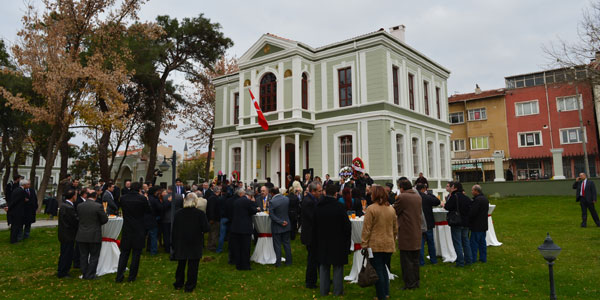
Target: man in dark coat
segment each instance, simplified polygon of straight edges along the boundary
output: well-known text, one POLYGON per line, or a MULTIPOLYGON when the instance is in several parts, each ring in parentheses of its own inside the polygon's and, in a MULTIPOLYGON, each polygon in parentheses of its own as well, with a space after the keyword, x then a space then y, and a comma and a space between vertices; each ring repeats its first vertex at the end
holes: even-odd
POLYGON ((73 202, 77 196, 75 190, 68 190, 65 194, 65 201, 61 206, 59 211, 58 228, 58 237, 60 244, 60 252, 57 275, 58 278, 70 277, 69 273, 73 259, 74 245, 75 240, 78 229, 78 219, 76 210, 75 210, 73 202))
POLYGON ((151 211, 147 198, 140 194, 141 183, 137 182, 131 184, 131 191, 121 198, 121 205, 124 219, 123 226, 121 244, 121 253, 119 259, 116 282, 122 282, 124 279, 124 274, 129 258, 132 253, 132 259, 129 274, 128 281, 135 281, 138 272, 140 256, 144 245, 145 232, 144 223, 144 214, 151 211))
MULTIPOLYGON (((25 221, 26 204, 29 200, 29 195, 25 192, 25 188, 28 188, 29 184, 25 179, 19 181, 20 186, 13 190, 11 194, 10 201, 8 204, 8 208, 7 217, 10 218, 11 225, 10 242, 14 244, 22 240, 23 228, 25 221)), ((31 201, 37 201, 36 199, 31 201)))
POLYGON ((118 212, 118 208, 115 201, 114 190, 115 192, 115 185, 111 182, 113 181, 109 181, 106 185, 106 189, 103 194, 102 197, 102 202, 106 202, 107 204, 107 208, 106 213, 109 215, 116 215, 118 212))
POLYGON ((94 201, 86 201, 78 205, 77 210, 77 214, 79 218, 79 224, 77 234, 75 239, 79 245, 80 257, 80 267, 83 279, 91 280, 96 278, 96 272, 101 248, 102 238, 102 233, 101 226, 109 221, 106 213, 105 213, 102 205, 94 201))
POLYGON ((479 259, 482 263, 487 261, 487 254, 486 233, 488 229, 488 222, 489 202, 483 193, 480 185, 474 185, 472 188, 473 201, 469 213, 469 228, 471 232, 470 241, 470 245, 472 258, 472 262, 477 262, 477 254, 479 250, 479 259))
POLYGON ((36 222, 36 214, 38 207, 37 195, 35 191, 31 186, 30 182, 27 182, 27 187, 23 186, 24 190, 26 194, 26 199, 24 210, 23 225, 23 231, 21 232, 22 236, 19 237, 20 240, 29 238, 31 229, 31 224, 36 222))
POLYGON ((251 235, 253 232, 253 223, 252 216, 258 212, 258 208, 255 203, 247 198, 244 189, 241 188, 236 191, 238 197, 233 204, 231 229, 229 246, 232 250, 231 252, 233 261, 236 265, 236 270, 250 270, 250 257, 251 235))
POLYGON ((427 189, 428 187, 428 182, 426 178, 424 177, 422 172, 420 172, 418 177, 415 182, 415 185, 420 184, 424 184, 427 189))
POLYGON ((451 189, 452 192, 444 207, 450 213, 455 211, 459 213, 461 218, 461 224, 454 225, 450 225, 453 244, 457 255, 456 264, 459 267, 471 264, 472 255, 471 254, 470 243, 468 239, 469 223, 469 214, 472 200, 464 194, 463 188, 461 182, 452 182, 451 189))
POLYGON ((167 190, 168 194, 163 197, 162 205, 161 220, 162 231, 163 237, 163 245, 166 253, 171 253, 171 232, 172 222, 174 214, 174 210, 173 208, 177 209, 182 208, 179 205, 183 203, 183 199, 181 195, 177 194, 175 195, 175 199, 173 199, 173 186, 169 186, 167 190))
POLYGON ((422 210, 426 221, 427 231, 422 233, 422 240, 420 254, 419 259, 419 263, 421 266, 425 266, 424 250, 425 246, 425 242, 427 242, 429 256, 432 264, 436 264, 437 262, 436 250, 434 241, 433 236, 433 230, 435 226, 435 222, 432 207, 440 205, 441 201, 432 195, 427 194, 427 186, 421 183, 416 185, 418 191, 422 201, 422 210))
POLYGON ((290 241, 290 227, 291 227, 289 215, 289 199, 285 196, 279 193, 279 188, 275 187, 270 190, 271 197, 270 204, 270 211, 269 216, 271 220, 271 230, 273 237, 273 245, 276 257, 275 267, 279 267, 281 264, 281 248, 282 244, 286 254, 286 265, 292 265, 292 257, 290 241))
MULTIPOLYGON (((25 177, 22 176, 17 174, 13 176, 13 180, 7 184, 4 191, 7 205, 4 209, 6 210, 4 211, 8 211, 8 205, 11 201, 12 192, 15 190, 20 187, 19 181, 25 177)), ((11 214, 7 212, 7 221, 8 225, 11 225, 11 214)))
POLYGON ((594 182, 587 179, 586 173, 580 173, 576 181, 573 185, 573 189, 576 189, 576 201, 580 202, 582 214, 582 220, 581 227, 587 227, 587 210, 589 210, 596 225, 600 228, 600 220, 598 216, 597 212, 595 208, 595 204, 597 200, 597 193, 594 182))
POLYGON ((332 265, 333 267, 333 275, 334 295, 338 296, 343 294, 343 266, 348 263, 348 255, 350 251, 351 237, 351 225, 346 212, 342 206, 335 197, 338 188, 335 184, 331 184, 326 187, 326 195, 317 205, 315 216, 314 227, 317 228, 315 240, 320 268, 320 291, 323 296, 328 295, 330 288, 330 271, 332 265))
POLYGON ((209 232, 209 227, 206 215, 200 210, 196 208, 196 198, 188 198, 189 196, 184 200, 183 207, 174 215, 172 240, 173 252, 173 259, 177 260, 178 264, 176 272, 176 280, 173 284, 176 290, 185 287, 185 292, 192 292, 196 285, 197 281, 199 260, 202 258, 202 253, 204 242, 204 233, 209 232), (184 277, 186 264, 187 264, 187 281, 184 286, 185 275, 184 277))
POLYGON ((315 238, 316 234, 314 225, 315 221, 315 213, 318 199, 320 199, 322 195, 322 187, 320 183, 313 181, 308 187, 308 192, 303 199, 301 209, 302 229, 300 238, 302 243, 306 246, 307 252, 307 262, 305 284, 307 288, 313 289, 317 288, 317 270, 319 265, 318 263, 315 238))
POLYGON ((214 192, 207 199, 207 213, 206 213, 209 224, 210 229, 208 237, 207 249, 211 251, 216 251, 219 238, 220 226, 221 213, 220 206, 222 201, 221 196, 221 187, 217 186, 214 192))

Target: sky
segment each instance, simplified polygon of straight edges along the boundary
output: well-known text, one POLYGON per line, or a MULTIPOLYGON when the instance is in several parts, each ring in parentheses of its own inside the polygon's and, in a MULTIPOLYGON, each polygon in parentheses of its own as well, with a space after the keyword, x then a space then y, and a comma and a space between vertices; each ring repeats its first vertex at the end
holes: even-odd
MULTIPOLYGON (((550 1, 532 0, 462 0, 448 1, 426 0, 421 1, 339 0, 268 1, 264 0, 245 1, 151 0, 142 7, 139 16, 142 21, 152 21, 159 15, 168 15, 175 18, 193 17, 202 14, 213 22, 220 23, 224 34, 233 40, 234 46, 228 50, 228 55, 240 58, 264 33, 271 33, 316 47, 347 39, 383 28, 387 30, 391 27, 402 24, 406 26, 406 42, 411 46, 451 71, 448 86, 448 94, 473 92, 476 83, 484 90, 504 87, 504 77, 548 69, 551 61, 543 53, 541 47, 559 39, 574 43, 578 38, 578 27, 583 11, 590 6, 589 0, 550 1)), ((0 14, 0 37, 10 45, 15 42, 26 3, 21 0, 0 0, 2 7, 0 14)), ((173 145, 179 153, 183 150, 185 140, 178 132, 172 131, 160 137, 169 145, 173 145)), ((86 140, 80 135, 70 141, 76 144, 86 140)), ((36 6, 40 6, 41 0, 30 0, 36 6)), ((183 80, 179 77, 175 77, 176 83, 183 80)))

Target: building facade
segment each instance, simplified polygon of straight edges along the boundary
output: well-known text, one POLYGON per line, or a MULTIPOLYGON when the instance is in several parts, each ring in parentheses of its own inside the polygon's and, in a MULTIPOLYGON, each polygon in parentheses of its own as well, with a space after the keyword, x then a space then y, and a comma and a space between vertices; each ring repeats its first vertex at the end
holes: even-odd
POLYGON ((239 60, 240 72, 214 79, 216 91, 215 136, 215 171, 230 176, 239 173, 241 181, 249 182, 256 178, 262 182, 269 176, 276 185, 286 184, 286 175, 302 175, 306 169, 321 177, 328 173, 335 181, 342 166, 349 166, 354 158, 359 157, 364 161, 366 171, 377 181, 394 181, 402 175, 414 180, 420 171, 428 178, 432 188, 439 188, 442 181, 450 180, 450 132, 447 120, 448 111, 446 85, 449 71, 409 46, 403 40, 403 26, 392 28, 391 33, 381 30, 337 43, 317 48, 270 34, 263 35, 239 60), (266 132, 258 124, 248 89, 252 91, 269 123, 269 128, 266 132))
MULTIPOLYGON (((147 150, 146 152, 144 148, 132 148, 126 151, 119 151, 116 156, 111 172, 111 177, 114 178, 121 162, 123 162, 120 171, 116 184, 123 187, 125 179, 134 181, 145 182, 145 178, 147 170, 148 158, 147 150)), ((166 188, 169 185, 173 184, 172 179, 172 169, 170 160, 173 155, 173 146, 157 145, 157 156, 156 169, 166 159, 170 167, 167 171, 162 172, 163 176, 157 176, 155 184, 166 188)), ((183 156, 177 152, 177 164, 180 165, 183 161, 183 156)))
POLYGON ((510 155, 508 139, 506 106, 505 101, 505 90, 501 89, 481 91, 478 86, 474 93, 456 94, 449 97, 449 120, 452 131, 450 144, 452 163, 453 178, 463 182, 493 181, 495 178, 493 153, 503 154, 503 170, 509 169, 509 161, 510 155))

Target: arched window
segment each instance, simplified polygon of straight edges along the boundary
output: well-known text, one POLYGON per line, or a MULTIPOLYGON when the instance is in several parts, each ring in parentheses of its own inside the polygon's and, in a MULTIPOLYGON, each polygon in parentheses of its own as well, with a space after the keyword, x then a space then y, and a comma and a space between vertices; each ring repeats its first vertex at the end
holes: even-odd
POLYGON ((270 112, 276 110, 277 94, 277 84, 275 75, 272 73, 267 73, 262 77, 260 84, 260 104, 262 112, 270 112))
POLYGON ((308 84, 307 75, 308 74, 304 73, 302 75, 302 109, 308 109, 308 84))
POLYGON ((417 138, 412 138, 412 148, 413 168, 413 173, 415 177, 418 176, 419 172, 421 172, 420 162, 420 158, 419 139, 417 138))

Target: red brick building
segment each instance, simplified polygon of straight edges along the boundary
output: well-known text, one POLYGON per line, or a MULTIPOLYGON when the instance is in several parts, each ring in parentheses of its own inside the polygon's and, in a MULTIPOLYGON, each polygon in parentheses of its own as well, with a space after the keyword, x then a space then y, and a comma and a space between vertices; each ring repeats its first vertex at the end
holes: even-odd
MULTIPOLYGON (((510 169, 514 175, 514 180, 548 179, 553 177, 552 154, 550 150, 560 148, 564 149, 563 156, 563 170, 565 178, 573 178, 579 173, 585 170, 584 164, 582 140, 586 136, 590 172, 592 176, 596 176, 599 165, 598 156, 598 136, 595 118, 592 90, 587 82, 581 81, 574 85, 574 71, 567 69, 556 69, 547 71, 506 77, 506 107, 508 136, 511 162, 510 169), (580 101, 584 130, 582 135, 579 125, 579 120, 576 88, 577 86, 580 101)), ((585 69, 577 70, 577 78, 586 78, 585 69)))

